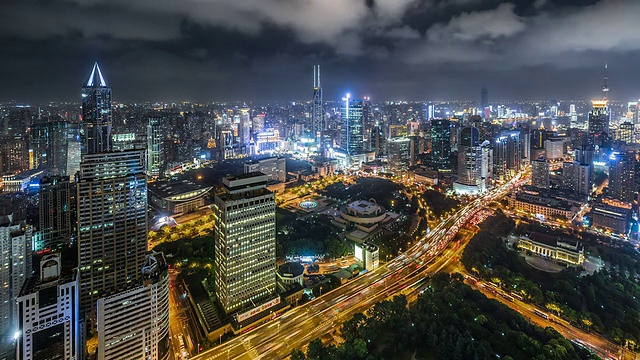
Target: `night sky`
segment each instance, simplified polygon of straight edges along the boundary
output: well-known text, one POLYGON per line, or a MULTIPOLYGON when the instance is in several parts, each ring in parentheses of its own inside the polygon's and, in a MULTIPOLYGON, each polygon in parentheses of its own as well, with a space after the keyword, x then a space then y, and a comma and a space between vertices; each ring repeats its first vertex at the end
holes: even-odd
POLYGON ((374 100, 477 100, 484 84, 489 90, 490 100, 587 99, 600 96, 605 61, 609 64, 608 73, 612 99, 626 101, 640 99, 640 0, 522 0, 509 2, 497 0, 107 0, 51 1, 9 0, 0 3, 0 100, 14 100, 22 102, 79 101, 81 83, 87 76, 94 61, 98 61, 117 101, 129 102, 140 101, 307 100, 312 96, 313 64, 321 64, 325 100, 337 99, 349 91, 356 97, 369 96, 374 100))

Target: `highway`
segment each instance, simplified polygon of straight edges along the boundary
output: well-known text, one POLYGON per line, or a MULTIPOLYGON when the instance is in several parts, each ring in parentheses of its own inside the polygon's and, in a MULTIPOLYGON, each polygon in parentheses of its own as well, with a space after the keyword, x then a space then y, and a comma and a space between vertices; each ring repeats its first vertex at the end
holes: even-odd
POLYGON ((195 316, 187 298, 183 294, 181 288, 176 280, 176 270, 170 270, 170 289, 169 294, 170 314, 170 332, 173 358, 176 360, 188 359, 193 355, 198 353, 198 348, 199 342, 203 335, 198 324, 195 316))
POLYGON ((355 313, 364 311, 383 299, 398 294, 404 289, 414 286, 446 265, 461 249, 447 249, 447 245, 456 234, 461 226, 472 221, 475 214, 486 204, 507 194, 511 186, 518 184, 525 180, 527 173, 521 173, 509 182, 494 189, 469 203, 444 220, 418 241, 406 252, 388 263, 345 284, 313 301, 292 309, 277 319, 262 325, 198 355, 193 359, 275 359, 288 357, 292 349, 301 348, 312 340, 326 334, 346 321, 355 313))

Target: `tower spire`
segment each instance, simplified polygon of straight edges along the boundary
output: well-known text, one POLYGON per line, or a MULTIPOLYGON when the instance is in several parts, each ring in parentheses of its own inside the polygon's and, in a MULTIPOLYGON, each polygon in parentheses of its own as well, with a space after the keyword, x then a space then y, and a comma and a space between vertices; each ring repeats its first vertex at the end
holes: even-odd
POLYGON ((605 68, 604 77, 604 83, 602 87, 603 95, 603 100, 608 100, 608 93, 610 89, 609 88, 607 84, 608 77, 607 74, 608 64, 606 61, 605 63, 604 70, 605 68))
POLYGON ((320 65, 317 65, 317 87, 319 88, 321 87, 320 80, 320 65))

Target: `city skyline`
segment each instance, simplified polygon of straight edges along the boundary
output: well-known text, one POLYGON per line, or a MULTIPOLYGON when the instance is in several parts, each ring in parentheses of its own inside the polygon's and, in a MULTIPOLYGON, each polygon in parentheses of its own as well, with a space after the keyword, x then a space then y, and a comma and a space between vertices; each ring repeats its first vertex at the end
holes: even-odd
POLYGON ((88 4, 66 2, 44 5, 29 3, 1 6, 0 43, 5 50, 0 69, 5 86, 0 91, 0 100, 26 102, 73 101, 77 100, 77 78, 85 78, 87 65, 98 61, 115 89, 114 101, 125 102, 157 101, 297 100, 309 101, 311 84, 311 66, 322 65, 324 100, 338 100, 347 92, 380 100, 466 99, 479 101, 480 89, 486 84, 491 99, 519 100, 575 98, 597 98, 602 75, 602 64, 608 61, 612 100, 625 101, 640 97, 634 86, 640 79, 634 59, 640 53, 638 24, 632 15, 640 11, 640 4, 631 0, 578 2, 569 0, 476 1, 436 2, 412 0, 392 1, 363 1, 350 3, 347 11, 335 1, 312 2, 306 6, 292 6, 288 2, 266 1, 238 4, 226 1, 155 5, 150 2, 95 1, 88 4), (101 17, 88 16, 99 11, 101 17), (488 21, 499 17, 500 22, 488 21))

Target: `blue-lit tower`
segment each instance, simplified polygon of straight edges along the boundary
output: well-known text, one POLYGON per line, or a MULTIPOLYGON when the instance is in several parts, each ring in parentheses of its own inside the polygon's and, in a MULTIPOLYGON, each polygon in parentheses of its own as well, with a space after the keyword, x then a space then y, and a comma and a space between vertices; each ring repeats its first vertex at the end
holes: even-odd
POLYGON ((96 61, 89 76, 82 86, 82 119, 85 133, 85 137, 83 153, 88 154, 94 154, 111 151, 111 142, 110 135, 112 123, 112 92, 110 86, 109 88, 96 61))

